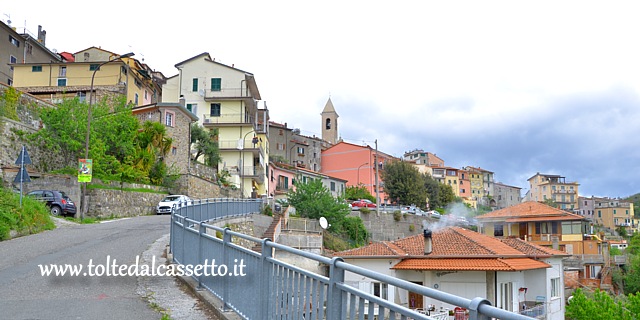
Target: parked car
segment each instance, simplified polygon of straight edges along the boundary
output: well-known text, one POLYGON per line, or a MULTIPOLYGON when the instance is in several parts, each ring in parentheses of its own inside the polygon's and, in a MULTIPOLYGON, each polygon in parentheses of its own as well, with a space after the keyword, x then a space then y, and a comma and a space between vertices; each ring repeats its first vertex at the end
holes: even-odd
POLYGON ((44 202, 50 209, 50 213, 54 216, 65 215, 69 214, 74 215, 77 209, 75 204, 64 192, 57 190, 35 190, 28 193, 27 196, 34 198, 36 200, 44 202))
POLYGON ((371 208, 375 208, 377 207, 376 204, 369 200, 365 199, 361 199, 359 200, 353 201, 351 204, 353 209, 354 208, 359 208, 364 207, 371 208))
POLYGON ((192 204, 192 200, 188 196, 184 195, 171 195, 167 196, 159 202, 156 208, 156 212, 158 215, 163 214, 171 214, 174 206, 184 205, 188 205, 192 204))

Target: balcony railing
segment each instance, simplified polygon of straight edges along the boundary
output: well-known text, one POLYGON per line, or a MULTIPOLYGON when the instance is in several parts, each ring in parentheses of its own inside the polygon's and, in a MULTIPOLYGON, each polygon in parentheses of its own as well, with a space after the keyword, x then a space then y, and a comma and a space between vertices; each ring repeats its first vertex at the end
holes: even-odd
POLYGON ((206 89, 205 92, 205 99, 219 99, 242 98, 253 98, 247 88, 236 87, 238 88, 221 88, 220 90, 216 90, 206 89))
POLYGON ((202 116, 204 125, 211 124, 255 124, 255 118, 253 115, 245 113, 225 113, 220 115, 204 114, 202 116))
POLYGON ((253 151, 259 153, 265 159, 265 155, 264 144, 257 143, 257 144, 252 143, 252 139, 245 139, 241 149, 240 147, 239 140, 218 140, 218 146, 220 150, 225 151, 233 150, 251 152, 249 151, 253 151))

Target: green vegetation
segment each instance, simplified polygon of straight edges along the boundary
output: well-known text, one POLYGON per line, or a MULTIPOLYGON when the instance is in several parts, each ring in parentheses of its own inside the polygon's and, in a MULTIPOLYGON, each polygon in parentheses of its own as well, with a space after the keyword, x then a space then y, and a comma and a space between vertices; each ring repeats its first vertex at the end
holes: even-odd
POLYGON ((345 198, 349 200, 353 200, 366 199, 372 201, 374 204, 376 201, 376 199, 368 190, 363 184, 360 184, 356 186, 347 186, 345 192, 345 198))
POLYGON ((112 190, 116 190, 134 192, 143 192, 150 193, 163 194, 167 194, 167 192, 165 191, 161 191, 145 188, 132 188, 120 187, 97 184, 92 183, 87 185, 88 190, 89 189, 99 189, 112 190))
POLYGON ((598 290, 592 293, 587 292, 581 289, 578 289, 574 292, 573 297, 566 307, 565 319, 576 320, 609 320, 613 319, 628 320, 636 319, 640 313, 640 296, 632 294, 612 297, 605 292, 598 290))
POLYGON ((20 196, 9 189, 4 188, 0 188, 0 240, 7 240, 10 236, 10 230, 15 230, 19 235, 34 234, 46 230, 50 230, 56 228, 49 214, 49 209, 43 203, 24 196, 20 207, 20 196))
POLYGON ((195 122, 191 127, 191 142, 194 146, 194 150, 196 151, 194 158, 197 159, 201 156, 204 156, 205 165, 213 167, 217 169, 217 165, 221 160, 219 152, 218 138, 219 132, 217 128, 212 130, 207 130, 195 122))
MULTIPOLYGON (((167 167, 163 159, 171 149, 172 139, 167 136, 165 127, 162 123, 146 121, 141 125, 136 117, 132 114, 131 105, 127 104, 124 97, 120 97, 113 105, 108 105, 106 99, 92 106, 89 158, 93 160, 93 176, 106 181, 134 182, 170 186, 177 177, 174 169, 167 167)), ((86 102, 80 102, 77 98, 62 101, 56 108, 41 108, 40 112, 43 128, 37 132, 24 137, 31 145, 58 157, 68 166, 57 171, 72 174, 77 174, 77 160, 85 157, 85 142, 87 130, 87 121, 89 106, 86 102)), ((43 171, 52 170, 44 165, 43 171)))
MULTIPOLYGON (((355 247, 365 244, 369 235, 362 221, 359 217, 346 217, 350 212, 348 205, 343 199, 333 197, 330 191, 325 187, 320 179, 309 179, 305 182, 300 182, 304 179, 297 178, 295 184, 296 188, 288 191, 288 201, 290 205, 296 208, 296 212, 303 218, 318 219, 321 217, 325 217, 330 225, 328 229, 328 233, 332 233, 337 237, 342 236, 348 238, 349 243, 355 247)), ((327 246, 329 249, 339 251, 338 247, 327 246)), ((339 241, 334 241, 336 245, 339 241)))
POLYGON ((424 209, 428 200, 430 209, 444 208, 449 204, 456 200, 455 194, 451 186, 437 182, 434 178, 427 174, 422 174, 414 166, 409 163, 401 161, 387 163, 381 173, 382 178, 385 183, 385 190, 391 199, 396 201, 401 204, 413 204, 424 209))
POLYGON ((0 117, 6 117, 6 118, 18 121, 19 120, 17 111, 18 109, 18 104, 21 93, 12 87, 8 87, 0 93, 0 117))

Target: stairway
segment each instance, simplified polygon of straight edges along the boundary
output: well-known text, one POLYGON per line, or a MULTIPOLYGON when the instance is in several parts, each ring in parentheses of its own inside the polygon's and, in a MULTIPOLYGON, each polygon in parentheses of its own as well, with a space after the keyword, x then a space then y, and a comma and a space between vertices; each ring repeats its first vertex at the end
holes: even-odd
MULTIPOLYGON (((277 226, 280 222, 282 218, 283 217, 279 214, 274 214, 272 223, 270 225, 266 230, 262 236, 260 238, 262 239, 267 238, 275 242, 278 240, 274 239, 275 231, 275 230, 277 226)), ((260 243, 258 243, 252 247, 252 250, 261 253, 262 247, 260 243)))

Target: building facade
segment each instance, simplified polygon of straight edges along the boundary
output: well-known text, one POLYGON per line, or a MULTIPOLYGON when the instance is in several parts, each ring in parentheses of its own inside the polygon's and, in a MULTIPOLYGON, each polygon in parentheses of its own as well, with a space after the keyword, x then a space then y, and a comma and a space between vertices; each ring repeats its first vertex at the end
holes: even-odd
POLYGON ((0 21, 0 38, 3 42, 0 46, 0 82, 10 85, 14 85, 14 69, 16 64, 33 63, 46 63, 61 62, 62 60, 60 56, 46 47, 46 32, 40 25, 36 37, 24 28, 19 29, 11 25, 10 21, 0 21))
POLYGON ((558 175, 536 173, 535 175, 528 179, 530 187, 529 196, 528 200, 544 202, 545 201, 552 201, 556 203, 560 209, 573 211, 579 209, 579 197, 578 188, 579 184, 576 182, 566 182, 565 177, 558 175))
POLYGON ((219 147, 221 162, 218 166, 219 174, 229 175, 230 182, 239 189, 243 197, 253 197, 266 196, 269 190, 267 177, 269 153, 269 114, 265 103, 260 103, 262 99, 253 74, 215 61, 209 54, 205 52, 176 64, 178 74, 169 78, 163 88, 162 102, 183 102, 186 109, 198 117, 198 123, 208 130, 214 131, 219 147))
POLYGON ((521 189, 520 187, 512 186, 496 182, 494 185, 494 198, 496 201, 496 209, 501 209, 516 205, 522 202, 521 189))
POLYGON ((438 157, 434 154, 430 152, 426 152, 420 149, 416 149, 411 151, 405 152, 403 156, 403 161, 408 161, 414 163, 418 165, 425 165, 431 167, 444 167, 444 160, 438 157))

